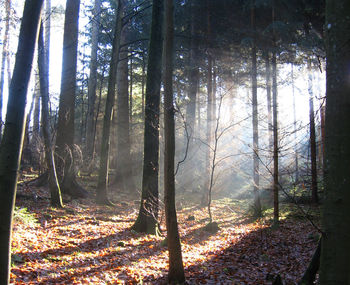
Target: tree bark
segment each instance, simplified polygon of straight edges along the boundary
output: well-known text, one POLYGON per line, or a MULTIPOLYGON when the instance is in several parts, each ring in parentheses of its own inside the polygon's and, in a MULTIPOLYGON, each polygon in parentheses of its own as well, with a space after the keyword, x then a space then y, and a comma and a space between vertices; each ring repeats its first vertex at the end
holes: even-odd
POLYGON ((251 82, 252 80, 252 115, 253 137, 253 182, 254 204, 254 214, 257 218, 261 216, 261 206, 259 188, 259 144, 258 121, 258 111, 257 88, 257 75, 256 42, 256 37, 255 8, 255 0, 252 0, 251 7, 251 26, 253 33, 252 59, 251 82))
POLYGON ((0 284, 9 284, 11 257, 10 249, 11 245, 12 219, 14 209, 17 183, 17 176, 19 168, 25 125, 25 110, 27 90, 31 71, 38 28, 40 19, 40 13, 43 0, 26 0, 23 13, 13 76, 9 90, 9 94, 6 119, 3 138, 1 142, 0 151, 0 199, 1 203, 0 212, 0 284))
POLYGON ((182 284, 185 280, 184 269, 182 259, 181 246, 178 228, 175 203, 175 179, 174 170, 175 148, 175 125, 174 116, 173 95, 173 65, 174 43, 173 6, 173 0, 165 0, 165 17, 166 21, 164 50, 165 56, 164 97, 164 134, 165 138, 164 159, 164 194, 165 210, 167 233, 169 260, 168 284, 182 284))
POLYGON ((274 164, 273 171, 273 176, 274 210, 274 224, 278 226, 279 220, 279 170, 278 165, 279 155, 278 132, 278 117, 277 88, 277 69, 276 52, 274 51, 272 55, 272 74, 273 84, 272 88, 273 102, 273 166, 274 164))
MULTIPOLYGON (((120 61, 118 65, 117 78, 117 111, 116 115, 117 133, 117 173, 115 178, 117 187, 124 191, 133 192, 135 191, 135 186, 133 182, 132 170, 131 151, 130 128, 130 116, 128 84, 128 52, 125 46, 124 51, 120 51, 120 61)), ((121 33, 121 44, 125 44, 127 41, 127 31, 125 26, 121 33)), ((124 0, 124 4, 127 2, 124 0)))
POLYGON ((326 5, 326 52, 327 64, 326 71, 327 75, 326 92, 325 159, 325 183, 323 213, 323 237, 321 250, 320 285, 350 284, 350 233, 349 229, 350 221, 349 211, 350 207, 350 167, 350 96, 349 73, 350 51, 350 2, 346 0, 327 0, 326 5))
MULTIPOLYGON (((207 70, 207 117, 206 124, 207 122, 206 133, 206 141, 207 145, 205 161, 205 177, 204 192, 202 198, 201 205, 208 205, 208 209, 210 208, 209 203, 210 178, 212 169, 211 168, 211 154, 212 134, 213 136, 212 127, 214 114, 213 109, 214 109, 213 102, 213 60, 210 49, 207 52, 207 59, 208 63, 207 70)), ((207 28, 208 48, 211 44, 211 21, 210 8, 209 6, 210 4, 208 0, 206 1, 207 9, 207 28)))
POLYGON ((115 89, 120 46, 120 39, 122 24, 122 14, 123 9, 121 0, 118 0, 118 5, 116 13, 116 24, 114 32, 113 44, 112 51, 112 55, 110 63, 110 67, 108 79, 108 87, 105 110, 103 125, 101 147, 100 164, 98 181, 96 197, 96 202, 99 204, 110 204, 107 194, 109 163, 110 138, 111 124, 115 99, 115 89))
POLYGON ((159 204, 158 197, 159 193, 158 186, 159 164, 159 113, 161 78, 161 72, 162 64, 161 62, 163 50, 162 36, 163 16, 163 0, 153 0, 151 32, 148 57, 145 101, 145 118, 144 141, 144 151, 143 172, 142 183, 141 204, 138 217, 132 228, 136 231, 148 233, 155 233, 158 226, 158 218, 159 204))
POLYGON ((0 140, 1 142, 2 134, 2 119, 3 99, 4 88, 5 70, 6 61, 9 51, 9 32, 10 24, 11 4, 11 0, 5 0, 5 9, 6 13, 5 24, 5 28, 3 40, 2 44, 3 46, 1 63, 0 80, 0 140))
POLYGON ((48 180, 51 197, 51 205, 59 208, 63 208, 63 206, 60 187, 56 173, 56 171, 52 146, 52 141, 50 128, 49 105, 49 95, 48 82, 49 68, 46 55, 46 49, 44 44, 43 33, 43 24, 41 24, 38 41, 38 61, 40 84, 40 90, 42 106, 42 131, 44 139, 45 151, 45 157, 47 166, 48 174, 48 180))
POLYGON ((189 67, 190 65, 189 76, 189 86, 188 93, 189 101, 187 105, 186 112, 186 121, 188 128, 190 137, 193 137, 195 130, 196 106, 197 89, 198 85, 199 77, 199 65, 198 67, 199 60, 198 35, 195 34, 198 30, 198 25, 196 16, 198 16, 196 3, 196 0, 191 0, 190 4, 191 14, 191 30, 190 53, 190 62, 189 67))
POLYGON ((86 139, 86 155, 87 159, 90 163, 94 156, 94 121, 95 105, 96 97, 97 75, 97 61, 98 41, 98 37, 100 21, 101 4, 101 0, 95 0, 92 24, 91 47, 90 71, 88 85, 88 109, 87 116, 86 139))
POLYGON ((310 136, 310 140, 311 162, 311 186, 312 202, 314 203, 318 203, 318 198, 317 175, 317 163, 316 140, 315 122, 314 115, 313 92, 312 83, 312 76, 311 63, 309 60, 308 65, 308 82, 309 104, 309 120, 310 136))
POLYGON ((294 129, 294 130, 295 150, 294 148, 295 156, 295 183, 298 183, 299 179, 299 161, 298 163, 299 157, 297 147, 297 128, 296 109, 295 94, 294 75, 294 67, 293 69, 294 64, 291 64, 291 71, 292 87, 293 105, 293 115, 294 123, 293 121, 294 129))
POLYGON ((57 126, 56 147, 56 158, 55 156, 57 174, 60 179, 61 192, 69 194, 73 197, 86 197, 87 193, 77 182, 74 167, 74 160, 73 156, 74 148, 74 118, 75 108, 76 86, 77 55, 79 11, 80 0, 67 0, 66 5, 63 46, 62 72, 61 83, 61 91, 59 103, 58 122, 57 126))

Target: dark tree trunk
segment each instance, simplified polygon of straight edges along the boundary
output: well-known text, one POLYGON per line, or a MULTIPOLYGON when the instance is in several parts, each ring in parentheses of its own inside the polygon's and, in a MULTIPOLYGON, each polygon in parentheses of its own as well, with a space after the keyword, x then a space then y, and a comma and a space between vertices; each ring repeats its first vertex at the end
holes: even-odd
POLYGON ((39 36, 38 41, 38 61, 40 84, 40 89, 42 105, 42 131, 44 139, 45 151, 45 157, 47 166, 49 187, 51 196, 51 206, 62 208, 63 206, 60 188, 56 172, 54 160, 53 149, 52 149, 49 113, 49 96, 48 81, 49 67, 47 62, 46 51, 44 46, 43 31, 43 24, 41 24, 39 36))
POLYGON ((25 110, 27 90, 31 71, 38 28, 43 0, 27 0, 25 3, 21 25, 15 64, 13 76, 9 90, 9 94, 4 133, 0 148, 0 201, 1 205, 0 210, 0 284, 9 284, 11 257, 11 253, 10 249, 11 245, 12 219, 14 209, 17 184, 17 176, 19 168, 25 125, 25 110))
POLYGON ((88 107, 86 127, 86 155, 89 162, 93 159, 94 155, 94 131, 95 105, 96 97, 97 75, 97 61, 98 41, 98 37, 100 21, 101 4, 101 0, 95 0, 94 6, 94 10, 93 14, 94 18, 92 22, 91 48, 90 72, 88 84, 88 107))
POLYGON ((312 202, 314 203, 318 203, 318 197, 317 176, 317 168, 316 161, 317 163, 316 141, 316 133, 315 128, 314 109, 313 98, 312 79, 312 75, 311 64, 309 61, 308 66, 308 82, 309 104, 309 118, 310 136, 310 140, 311 162, 311 186, 312 202))
POLYGON ((138 217, 132 228, 136 231, 141 232, 156 233, 158 218, 159 205, 158 198, 159 193, 158 186, 159 160, 159 113, 161 74, 162 63, 161 65, 163 46, 162 40, 163 8, 163 0, 154 0, 153 2, 151 31, 147 69, 145 117, 144 142, 144 155, 142 183, 141 204, 138 217))
POLYGON ((184 282, 185 278, 183 265, 180 239, 179 235, 175 204, 175 179, 174 170, 175 148, 175 125, 174 116, 173 95, 173 65, 174 43, 173 9, 173 8, 173 0, 165 0, 165 17, 166 21, 165 38, 165 58, 164 95, 164 134, 165 138, 164 159, 164 194, 165 210, 167 233, 169 260, 168 284, 180 284, 184 282))
POLYGON ((291 67, 291 71, 292 87, 293 105, 293 114, 294 122, 293 121, 294 128, 295 151, 295 183, 298 183, 299 179, 299 162, 298 164, 299 157, 297 147, 297 128, 296 109, 295 94, 294 75, 294 70, 293 66, 294 66, 292 63, 291 67))
MULTIPOLYGON (((205 162, 205 177, 204 192, 202 197, 201 206, 207 205, 210 210, 209 201, 210 178, 211 176, 211 157, 212 131, 212 127, 214 114, 213 109, 214 109, 213 104, 213 59, 210 50, 207 50, 207 59, 208 63, 207 70, 207 117, 206 124, 207 122, 206 133, 206 142, 207 144, 205 162)), ((208 48, 211 44, 211 23, 210 4, 208 0, 206 1, 207 15, 207 30, 208 48)))
POLYGON ((267 108, 268 128, 269 151, 273 152, 273 137, 272 110, 272 106, 271 101, 272 103, 271 96, 271 71, 270 58, 270 54, 267 50, 265 54, 266 72, 266 82, 267 108))
POLYGON ((277 91, 277 71, 276 52, 274 51, 272 55, 272 74, 273 84, 272 88, 273 102, 273 156, 273 190, 274 196, 274 224, 278 226, 279 220, 279 170, 278 165, 279 155, 278 132, 278 114, 277 91))
POLYGON ((213 99, 212 92, 213 94, 212 81, 212 59, 210 55, 208 55, 207 79, 207 117, 206 124, 207 122, 206 131, 206 141, 207 145, 205 161, 205 177, 204 192, 202 198, 201 205, 203 206, 208 205, 209 199, 208 195, 210 187, 211 165, 211 152, 212 134, 213 112, 212 113, 213 105, 213 99))
POLYGON ((350 221, 349 211, 350 207, 350 118, 350 96, 349 73, 350 51, 350 2, 346 0, 326 0, 326 51, 327 65, 326 70, 327 74, 326 99, 325 154, 325 187, 323 211, 323 226, 324 234, 321 248, 320 285, 350 284, 349 270, 350 258, 350 233, 349 229, 350 221))
POLYGON ((77 182, 74 167, 74 121, 76 89, 77 52, 78 38, 78 25, 80 0, 67 0, 66 5, 63 46, 62 72, 61 83, 61 91, 59 103, 59 108, 57 130, 55 159, 57 172, 60 182, 62 192, 69 194, 73 197, 86 197, 87 193, 77 182))
POLYGON ((252 57, 252 69, 251 73, 252 89, 252 115, 253 137, 253 182, 254 204, 254 215, 260 218, 261 214, 261 206, 259 190, 259 144, 258 121, 258 111, 257 88, 257 75, 256 42, 256 37, 255 32, 256 34, 255 11, 255 0, 253 0, 251 4, 252 5, 251 10, 251 27, 254 34, 253 38, 252 57))
POLYGON ((118 60, 119 56, 120 44, 120 39, 122 23, 122 1, 118 0, 118 4, 116 16, 116 24, 114 32, 113 44, 112 53, 112 57, 110 63, 110 67, 108 79, 108 88, 106 102, 103 125, 101 147, 100 164, 98 181, 96 197, 96 202, 99 204, 110 204, 107 195, 108 178, 109 166, 110 140, 111 124, 115 99, 115 89, 117 73, 118 60))
POLYGON ((3 46, 1 63, 0 78, 0 140, 1 142, 2 134, 2 117, 3 101, 5 70, 6 59, 7 59, 9 52, 9 32, 10 24, 11 4, 11 0, 5 0, 5 7, 6 13, 5 24, 5 28, 3 40, 2 45, 3 46))
POLYGON ((130 69, 129 67, 130 72, 129 79, 130 77, 129 86, 129 122, 131 127, 133 124, 133 89, 133 61, 132 52, 130 55, 130 69))
MULTIPOLYGON (((117 107, 116 118, 117 132, 116 136, 117 140, 117 145, 116 149, 117 153, 117 174, 115 178, 117 187, 124 191, 133 192, 135 191, 135 186, 133 182, 132 172, 131 153, 130 130, 130 126, 129 122, 130 116, 128 84, 128 53, 125 47, 124 51, 120 51, 120 60, 118 65, 117 78, 117 107)), ((127 41, 127 31, 125 27, 121 33, 121 45, 125 44, 127 41)))
POLYGON ((189 131, 189 135, 193 137, 195 131, 196 105, 197 90, 199 78, 199 59, 198 36, 196 33, 198 30, 198 13, 197 14, 198 9, 197 5, 196 0, 192 0, 190 8, 191 10, 191 31, 190 54, 190 62, 189 67, 190 65, 189 76, 189 86, 188 93, 189 101, 187 105, 186 114, 186 121, 189 131))
POLYGON ((146 75, 145 72, 146 66, 145 53, 143 50, 142 57, 142 71, 141 88, 141 95, 142 115, 142 119, 144 119, 145 113, 145 79, 146 75))

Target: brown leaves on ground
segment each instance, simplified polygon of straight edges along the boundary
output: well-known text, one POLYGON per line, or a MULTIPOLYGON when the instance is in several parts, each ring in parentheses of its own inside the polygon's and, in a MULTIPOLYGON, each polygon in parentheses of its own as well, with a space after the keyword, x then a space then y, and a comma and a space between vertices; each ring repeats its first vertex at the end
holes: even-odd
MULTIPOLYGON (((138 213, 138 205, 126 196, 119 195, 120 202, 113 208, 94 205, 93 201, 85 200, 78 203, 74 201, 67 204, 65 209, 58 210, 50 208, 48 199, 32 201, 22 199, 17 202, 18 206, 28 207, 29 212, 34 213, 39 223, 30 225, 20 222, 15 222, 12 245, 13 264, 10 282, 17 284, 137 284, 142 282, 148 284, 165 284, 167 272, 167 251, 162 242, 165 238, 140 234, 129 230, 138 213)), ((213 208, 215 218, 221 229, 215 234, 206 233, 202 228, 208 223, 206 211, 195 206, 185 208, 178 212, 178 216, 186 278, 189 284, 270 284, 275 274, 280 274, 286 284, 295 284, 303 274, 317 244, 315 229, 306 220, 284 220, 278 229, 272 230, 267 219, 256 222, 244 222, 235 211, 235 207, 226 205, 214 201, 213 208), (195 220, 187 218, 194 215, 195 220)), ((33 189, 40 192, 41 197, 47 196, 42 190, 33 189)))

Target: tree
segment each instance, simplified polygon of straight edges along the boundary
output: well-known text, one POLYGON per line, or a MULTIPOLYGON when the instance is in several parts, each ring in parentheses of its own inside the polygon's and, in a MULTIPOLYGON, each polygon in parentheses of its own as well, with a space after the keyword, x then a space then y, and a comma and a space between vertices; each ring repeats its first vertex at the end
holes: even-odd
POLYGON ((110 136, 111 124, 115 99, 115 88, 116 82, 118 61, 119 57, 120 45, 120 38, 122 26, 122 13, 123 9, 121 0, 118 0, 118 5, 116 13, 116 18, 114 34, 112 51, 112 55, 110 63, 110 67, 108 79, 108 87, 105 110, 103 125, 102 136, 101 149, 100 164, 98 181, 96 197, 96 202, 100 204, 110 204, 112 203, 108 200, 107 193, 108 178, 109 162, 110 136))
POLYGON ((311 165, 311 186, 312 202, 314 203, 318 203, 318 198, 317 175, 317 167, 316 163, 317 159, 316 146, 316 134, 315 127, 314 108, 313 97, 314 97, 313 93, 312 82, 312 76, 311 63, 309 59, 308 66, 308 82, 309 104, 309 116, 310 138, 310 143, 311 165))
POLYGON ((9 94, 6 118, 3 139, 0 146, 0 199, 1 203, 0 212, 0 284, 9 284, 11 257, 10 249, 11 245, 12 219, 14 209, 17 185, 17 178, 19 167, 25 127, 25 114, 26 96, 32 65, 37 34, 40 18, 40 11, 44 0, 26 0, 23 13, 13 76, 9 90, 9 94))
POLYGON ((41 118, 42 126, 42 131, 44 139, 45 151, 45 156, 48 174, 48 180, 51 197, 51 205, 55 207, 62 208, 63 206, 60 187, 57 176, 56 171, 53 152, 52 145, 52 141, 50 128, 49 109, 49 89, 48 80, 49 68, 46 55, 46 49, 44 44, 43 33, 43 24, 41 24, 39 33, 38 44, 38 61, 40 84, 40 89, 42 108, 42 114, 41 118))
POLYGON ((163 0, 154 0, 152 10, 152 19, 148 58, 147 69, 147 73, 145 99, 145 117, 144 140, 144 154, 143 165, 142 184, 141 203, 139 213, 137 219, 132 227, 135 231, 149 233, 156 233, 158 225, 158 218, 159 204, 158 200, 159 192, 158 188, 159 158, 159 114, 161 75, 161 63, 163 48, 162 38, 163 6, 163 0))
POLYGON ((93 14, 92 26, 91 43, 91 49, 90 72, 88 84, 88 111, 87 116, 86 139, 86 154, 89 161, 93 158, 94 152, 94 142, 95 138, 94 133, 95 126, 94 121, 95 105, 96 97, 97 75, 97 61, 98 41, 99 25, 100 27, 101 0, 95 0, 93 14))
POLYGON ((272 56, 272 98, 273 120, 273 180, 274 214, 274 223, 276 226, 279 222, 279 165, 279 154, 278 131, 278 118, 277 87, 277 66, 276 51, 273 51, 272 56))
POLYGON ((252 0, 251 7, 251 26, 253 34, 252 59, 251 79, 252 85, 252 114, 253 136, 253 181, 254 203, 254 213, 257 217, 261 216, 261 206, 259 190, 259 144, 258 121, 258 111, 257 88, 257 69, 256 32, 255 6, 255 0, 252 0))
POLYGON ((349 177, 350 153, 350 115, 349 111, 350 105, 349 65, 350 59, 350 20, 349 16, 350 10, 350 2, 346 0, 326 0, 326 55, 327 63, 326 70, 327 74, 326 95, 325 150, 325 187, 323 213, 323 229, 324 233, 321 248, 320 285, 349 284, 350 280, 349 270, 350 252, 350 233, 349 229, 350 219, 349 211, 350 205, 350 181, 349 177))
POLYGON ((173 64, 174 42, 173 7, 173 0, 165 0, 165 17, 166 21, 164 45, 165 72, 164 73, 164 134, 165 138, 164 159, 164 192, 165 210, 167 233, 167 240, 169 255, 169 263, 168 284, 180 284, 184 282, 185 278, 182 259, 181 246, 178 228, 175 203, 175 180, 174 169, 175 147, 175 128, 173 98, 173 64))
POLYGON ((6 16, 5 23, 5 27, 4 36, 2 44, 3 46, 1 63, 0 80, 0 140, 1 142, 2 132, 2 114, 4 86, 5 68, 6 59, 8 55, 9 51, 8 52, 9 43, 8 45, 9 39, 10 18, 11 8, 11 0, 6 0, 5 3, 6 16))
MULTIPOLYGON (((118 65, 117 78, 117 112, 116 116, 117 122, 117 169, 116 182, 119 187, 125 191, 131 192, 135 191, 135 187, 132 176, 132 171, 130 137, 130 111, 128 85, 128 55, 127 46, 124 46, 120 53, 120 60, 118 65)), ((123 45, 127 43, 127 39, 128 27, 124 25, 124 27, 121 32, 121 44, 123 45)), ((123 0, 124 8, 127 1, 123 0)), ((132 84, 131 80, 129 84, 132 84)))
POLYGON ((87 193, 77 182, 74 167, 74 121, 76 89, 77 52, 78 36, 78 24, 80 0, 67 0, 66 5, 64 29, 63 52, 61 86, 61 91, 59 103, 58 122, 57 126, 56 147, 56 168, 59 175, 62 192, 75 197, 86 197, 87 193))

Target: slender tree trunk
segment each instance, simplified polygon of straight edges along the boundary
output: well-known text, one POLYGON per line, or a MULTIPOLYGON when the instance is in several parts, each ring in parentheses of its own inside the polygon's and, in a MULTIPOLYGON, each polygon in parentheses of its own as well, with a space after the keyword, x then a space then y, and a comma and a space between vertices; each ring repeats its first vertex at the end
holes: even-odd
POLYGON ((191 31, 190 54, 190 62, 189 67, 190 65, 189 76, 189 86, 188 93, 189 101, 187 105, 186 114, 186 121, 188 128, 190 136, 193 136, 195 132, 196 102, 197 92, 198 83, 199 79, 199 65, 198 67, 199 59, 198 36, 196 33, 198 30, 198 23, 197 25, 198 19, 195 17, 198 15, 197 10, 196 0, 192 0, 190 5, 191 13, 191 31))
MULTIPOLYGON (((135 191, 135 186, 133 182, 132 172, 131 153, 130 130, 129 120, 132 118, 130 116, 128 84, 128 61, 127 57, 128 53, 126 49, 125 51, 120 51, 120 61, 118 65, 117 78, 117 107, 116 118, 117 132, 116 136, 117 140, 116 146, 117 160, 116 166, 117 170, 116 181, 117 186, 124 191, 133 192, 135 191)), ((127 30, 124 28, 121 33, 121 44, 125 44, 127 41, 127 30)), ((127 2, 124 0, 124 4, 127 2)))
POLYGON ((132 54, 130 54, 130 73, 129 90, 129 122, 131 127, 133 123, 133 116, 132 112, 133 108, 133 61, 132 54))
POLYGON ((273 166, 274 164, 273 171, 273 182, 274 204, 274 224, 278 226, 279 220, 279 168, 278 164, 279 156, 278 131, 278 117, 277 88, 277 69, 276 52, 274 51, 272 55, 272 74, 273 84, 272 88, 273 112, 273 166))
MULTIPOLYGON (((207 147, 205 161, 205 177, 204 192, 202 198, 201 205, 208 205, 209 199, 208 195, 209 193, 210 186, 211 166, 210 162, 211 162, 212 135, 213 113, 213 58, 209 49, 207 56, 208 63, 207 70, 207 118, 206 139, 207 147)), ((206 2, 207 8, 207 28, 208 46, 212 45, 211 44, 211 25, 210 4, 208 0, 206 2)))
POLYGON ((33 97, 34 102, 34 106, 33 123, 33 138, 37 140, 39 140, 38 139, 40 135, 40 83, 39 76, 35 76, 35 80, 34 99, 33 97))
POLYGON ((314 97, 313 93, 312 82, 312 76, 311 63, 309 60, 308 65, 308 82, 309 104, 309 118, 310 136, 310 140, 311 162, 311 186, 312 202, 314 203, 318 203, 318 197, 317 176, 317 168, 316 161, 317 163, 316 141, 316 134, 315 127, 314 110, 313 97, 314 97))
POLYGON ((47 63, 46 50, 44 45, 43 32, 43 24, 41 24, 38 42, 38 61, 40 84, 40 88, 42 107, 42 130, 44 139, 45 149, 45 156, 48 172, 48 178, 49 186, 51 197, 51 205, 55 207, 62 208, 63 206, 60 188, 56 172, 53 153, 50 127, 49 110, 49 98, 48 79, 48 75, 49 67, 47 63))
POLYGON ((112 56, 110 66, 108 81, 108 88, 106 102, 105 112, 104 116, 102 136, 101 147, 100 164, 98 181, 96 197, 96 202, 100 204, 110 204, 107 195, 109 164, 110 135, 111 127, 111 123, 113 115, 113 111, 115 99, 115 89, 120 46, 120 39, 122 24, 122 13, 123 9, 121 0, 118 0, 118 4, 116 16, 116 24, 115 28, 113 41, 112 56))
POLYGON ((174 43, 173 6, 173 0, 165 0, 165 17, 166 21, 165 36, 165 67, 164 90, 164 134, 165 138, 164 159, 164 194, 165 210, 167 233, 169 257, 169 263, 168 284, 182 284, 185 280, 184 270, 183 266, 180 240, 177 221, 175 202, 175 180, 174 169, 175 147, 175 125, 174 116, 173 95, 173 65, 174 43))
POLYGON ((3 40, 2 45, 3 46, 1 63, 0 80, 0 140, 1 142, 2 134, 2 118, 3 100, 5 72, 6 59, 8 55, 9 51, 8 49, 9 45, 9 32, 10 24, 11 4, 11 0, 5 0, 5 7, 6 13, 5 24, 5 28, 3 40))
POLYGON ((162 38, 163 10, 163 0, 154 0, 153 2, 151 31, 147 69, 145 118, 144 141, 144 151, 143 172, 142 183, 141 204, 138 217, 132 228, 136 231, 141 232, 155 233, 158 226, 158 216, 159 206, 158 197, 159 193, 158 186, 159 160, 159 110, 160 98, 161 70, 162 66, 161 61, 163 50, 162 38))
POLYGON ((43 1, 41 0, 26 0, 23 13, 13 76, 9 90, 9 94, 4 132, 0 148, 0 199, 1 203, 0 212, 0 284, 9 284, 11 257, 11 243, 12 221, 16 195, 17 177, 20 161, 25 125, 25 110, 27 90, 31 71, 37 34, 40 18, 40 13, 43 1))
POLYGON ((212 126, 213 114, 212 109, 213 102, 212 89, 212 59, 210 55, 208 55, 207 82, 207 117, 206 138, 207 148, 206 152, 205 163, 205 172, 206 172, 205 176, 205 180, 204 191, 201 203, 204 207, 204 205, 208 205, 208 195, 210 187, 210 178, 211 168, 210 164, 211 158, 212 131, 212 126))
POLYGON ((86 155, 89 162, 93 159, 94 155, 94 134, 94 121, 95 105, 96 97, 97 75, 97 60, 98 42, 99 26, 100 22, 101 2, 100 0, 95 0, 94 7, 92 26, 91 45, 91 50, 90 71, 88 85, 88 105, 86 129, 86 155))
POLYGON ((143 52, 142 55, 142 71, 141 88, 141 95, 142 115, 142 119, 144 119, 145 113, 145 78, 146 76, 145 71, 146 67, 145 52, 143 52))
POLYGON ((255 32, 256 34, 255 13, 255 0, 252 0, 251 15, 251 26, 254 34, 253 38, 252 57, 252 70, 251 74, 252 86, 252 114, 253 136, 253 181, 254 203, 254 212, 255 216, 260 217, 261 215, 261 206, 259 190, 259 144, 258 121, 258 111, 257 88, 257 75, 256 42, 256 37, 255 32))
POLYGON ((272 153, 273 151, 273 130, 272 117, 271 92, 271 71, 270 58, 270 54, 267 50, 265 54, 266 72, 266 82, 267 108, 268 128, 268 133, 269 149, 272 153))
POLYGON ((94 123, 93 134, 93 145, 94 143, 93 149, 95 149, 96 143, 96 138, 97 126, 98 118, 100 113, 102 97, 103 86, 104 84, 105 73, 106 71, 104 66, 103 65, 101 76, 100 83, 98 100, 95 117, 94 123))
POLYGON ((291 71, 292 87, 293 105, 293 114, 294 122, 293 121, 294 128, 295 151, 295 183, 298 183, 299 179, 299 162, 298 164, 299 157, 297 147, 297 128, 296 109, 295 94, 294 75, 294 64, 291 64, 291 71))
POLYGON ((324 233, 321 248, 320 285, 350 284, 350 233, 349 229, 350 221, 349 211, 350 207, 350 167, 350 96, 349 73, 350 51, 350 2, 346 0, 326 0, 326 52, 327 64, 326 71, 327 75, 326 94, 325 159, 325 187, 323 211, 323 229, 324 233))

